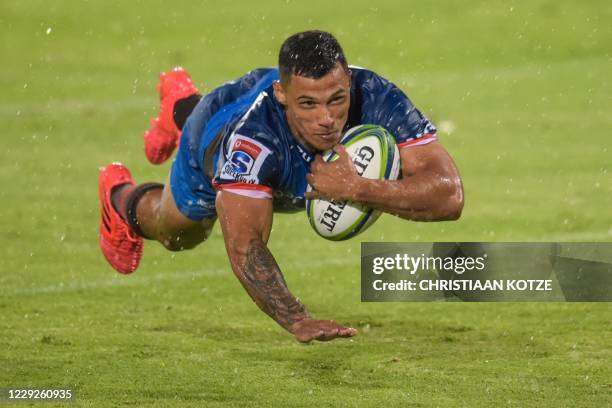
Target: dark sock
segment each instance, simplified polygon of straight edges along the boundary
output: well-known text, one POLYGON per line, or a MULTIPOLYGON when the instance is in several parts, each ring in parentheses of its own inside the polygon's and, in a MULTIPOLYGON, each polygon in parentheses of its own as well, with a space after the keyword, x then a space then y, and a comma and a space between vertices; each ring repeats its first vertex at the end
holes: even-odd
POLYGON ((128 195, 133 188, 133 184, 126 183, 114 187, 111 192, 111 203, 113 207, 119 214, 124 221, 128 220, 127 219, 127 211, 124 204, 128 195))
POLYGON ((175 103, 173 113, 173 118, 176 125, 181 131, 187 119, 191 113, 202 97, 202 95, 196 93, 196 94, 191 95, 186 98, 180 99, 175 103))
POLYGON ((119 185, 114 187, 111 192, 111 204, 124 221, 128 223, 132 229, 137 235, 149 239, 145 235, 140 227, 136 214, 136 209, 138 202, 144 195, 147 192, 154 189, 163 189, 164 185, 159 183, 151 183, 153 182, 136 185, 130 184, 128 183, 119 185))
POLYGON ((118 212, 122 214, 122 218, 127 222, 135 234, 146 239, 151 239, 151 237, 147 237, 141 228, 137 216, 137 207, 140 200, 148 191, 156 189, 163 189, 164 185, 160 183, 149 182, 137 185, 130 185, 125 189, 119 191, 118 196, 118 212))

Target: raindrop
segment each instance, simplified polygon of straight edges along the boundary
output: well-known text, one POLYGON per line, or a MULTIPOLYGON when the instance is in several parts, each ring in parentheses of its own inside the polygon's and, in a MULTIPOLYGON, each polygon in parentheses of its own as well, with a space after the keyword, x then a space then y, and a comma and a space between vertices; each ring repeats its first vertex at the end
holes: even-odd
POLYGON ((454 132, 456 127, 454 122, 453 122, 449 120, 444 120, 440 121, 439 126, 440 131, 446 134, 450 135, 454 132))

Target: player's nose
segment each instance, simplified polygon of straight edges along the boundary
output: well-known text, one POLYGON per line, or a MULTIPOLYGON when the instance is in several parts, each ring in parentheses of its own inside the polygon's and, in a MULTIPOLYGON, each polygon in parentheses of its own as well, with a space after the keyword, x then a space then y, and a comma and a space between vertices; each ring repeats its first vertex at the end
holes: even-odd
POLYGON ((323 127, 327 128, 331 128, 332 127, 334 123, 334 119, 333 118, 330 110, 326 108, 321 108, 318 117, 318 124, 323 127))

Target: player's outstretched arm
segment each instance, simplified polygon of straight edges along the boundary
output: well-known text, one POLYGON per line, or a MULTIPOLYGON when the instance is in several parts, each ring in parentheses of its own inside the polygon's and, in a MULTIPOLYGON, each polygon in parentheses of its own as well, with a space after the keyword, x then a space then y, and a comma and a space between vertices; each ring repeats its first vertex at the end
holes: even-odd
POLYGON ((357 334, 355 329, 342 326, 332 321, 312 319, 303 304, 289 290, 279 267, 266 245, 272 224, 272 204, 271 200, 246 197, 228 192, 221 191, 217 196, 216 205, 227 251, 233 271, 258 307, 284 328, 295 335, 296 339, 302 342, 308 342, 312 340, 330 340, 337 337, 349 337, 357 334))
POLYGON ((457 169, 451 157, 439 143, 435 141, 425 145, 400 148, 402 171, 402 177, 395 181, 371 180, 358 176, 350 158, 343 146, 337 145, 334 149, 339 153, 339 157, 335 162, 326 163, 318 156, 313 164, 308 180, 315 191, 306 194, 308 198, 329 198, 342 201, 347 200, 363 203, 371 207, 408 219, 420 221, 454 220, 459 218, 464 204, 464 198, 462 182, 457 169))

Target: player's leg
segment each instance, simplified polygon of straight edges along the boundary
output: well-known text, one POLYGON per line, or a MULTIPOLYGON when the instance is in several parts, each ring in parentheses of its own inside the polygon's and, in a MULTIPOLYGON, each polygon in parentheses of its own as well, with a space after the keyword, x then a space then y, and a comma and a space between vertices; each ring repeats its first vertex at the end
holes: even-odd
POLYGON ((160 164, 166 161, 172 154, 178 143, 182 127, 190 113, 201 98, 197 88, 193 83, 187 71, 180 67, 177 67, 160 75, 160 81, 157 87, 160 97, 160 108, 158 116, 151 119, 151 126, 144 136, 145 155, 152 164, 160 164))
MULTIPOLYGON (((128 274, 134 271, 138 266, 142 256, 144 239, 155 239, 171 250, 179 250, 192 248, 209 236, 216 217, 214 210, 214 198, 208 207, 197 208, 196 212, 188 213, 191 219, 184 215, 178 208, 169 184, 165 186, 159 183, 147 183, 136 185, 128 169, 120 163, 114 163, 102 169, 99 179, 99 191, 101 206, 101 216, 99 241, 102 252, 109 264, 120 273, 128 274)), ((184 193, 180 198, 184 209, 187 198, 184 193)))
POLYGON ((215 217, 192 220, 183 215, 177 207, 169 181, 164 185, 153 183, 147 183, 136 186, 127 184, 119 187, 113 192, 113 202, 114 206, 131 227, 134 232, 146 239, 156 240, 169 250, 176 251, 193 248, 205 240, 209 236, 215 221, 215 217))
MULTIPOLYGON (((179 250, 192 248, 208 237, 216 216, 214 203, 216 194, 210 182, 198 166, 192 166, 198 161, 189 148, 189 143, 185 140, 173 164, 170 180, 165 187, 158 183, 135 184, 127 168, 117 162, 107 166, 100 174, 99 187, 102 217, 100 224, 100 245, 105 258, 120 273, 132 273, 137 267, 142 255, 144 238, 157 240, 170 250, 179 250)), ((145 135, 145 150, 149 159, 167 159, 175 148, 187 118, 201 98, 185 70, 178 68, 161 75, 159 88, 161 102, 160 117, 155 119, 156 123, 145 135)), ((191 142, 199 143, 199 135, 209 118, 204 115, 196 120, 191 142)))

